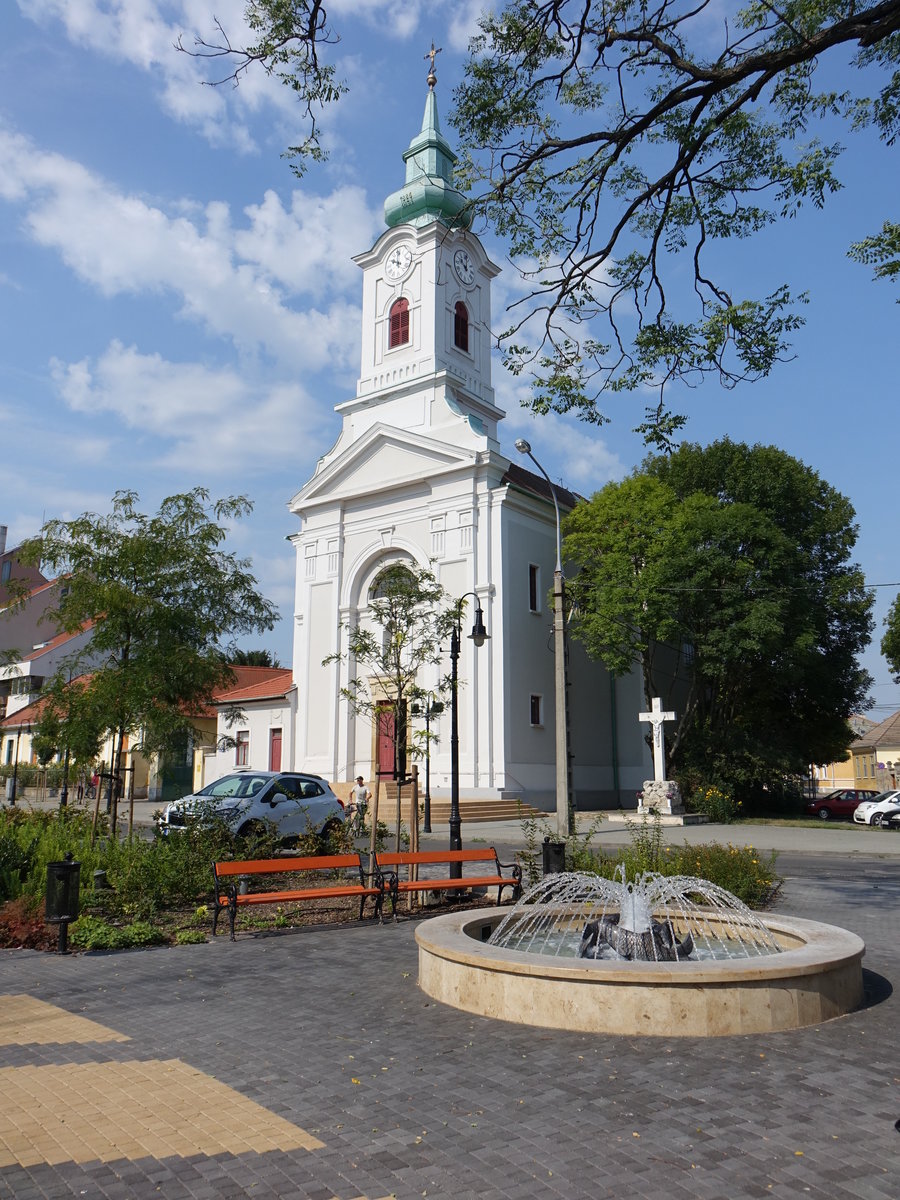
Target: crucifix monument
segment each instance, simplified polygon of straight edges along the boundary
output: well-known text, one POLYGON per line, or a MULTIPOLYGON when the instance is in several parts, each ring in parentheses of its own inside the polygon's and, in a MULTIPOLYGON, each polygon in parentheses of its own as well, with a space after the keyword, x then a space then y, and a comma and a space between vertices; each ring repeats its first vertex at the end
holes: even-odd
POLYGON ((650 712, 639 713, 639 721, 651 723, 653 728, 654 779, 643 783, 643 790, 638 807, 638 812, 647 812, 652 809, 666 815, 683 811, 683 805, 679 788, 677 782, 665 780, 665 763, 664 722, 676 720, 676 712, 662 710, 660 697, 653 697, 650 712))

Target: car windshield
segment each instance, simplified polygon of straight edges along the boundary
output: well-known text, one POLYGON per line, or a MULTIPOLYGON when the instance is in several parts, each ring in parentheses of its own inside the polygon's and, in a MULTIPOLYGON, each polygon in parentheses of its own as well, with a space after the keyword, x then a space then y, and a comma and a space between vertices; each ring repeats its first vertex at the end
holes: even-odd
POLYGON ((218 799, 232 797, 245 797, 254 795, 262 789, 269 781, 269 777, 250 773, 226 776, 202 789, 198 794, 204 796, 214 797, 218 799))

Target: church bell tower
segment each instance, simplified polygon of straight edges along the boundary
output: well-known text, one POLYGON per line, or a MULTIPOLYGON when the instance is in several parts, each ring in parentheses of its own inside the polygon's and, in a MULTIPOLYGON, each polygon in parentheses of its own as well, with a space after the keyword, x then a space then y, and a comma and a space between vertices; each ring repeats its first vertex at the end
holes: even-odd
POLYGON ((388 197, 384 207, 387 230, 370 250, 354 258, 363 271, 363 305, 361 366, 356 398, 338 407, 355 438, 373 420, 444 436, 447 428, 463 419, 496 447, 497 423, 504 414, 496 407, 491 382, 491 281, 499 272, 469 228, 472 216, 465 198, 453 185, 454 152, 441 132, 435 91, 436 79, 432 62, 421 128, 403 154, 407 174, 402 188, 388 197), (417 400, 425 398, 424 410, 417 400))

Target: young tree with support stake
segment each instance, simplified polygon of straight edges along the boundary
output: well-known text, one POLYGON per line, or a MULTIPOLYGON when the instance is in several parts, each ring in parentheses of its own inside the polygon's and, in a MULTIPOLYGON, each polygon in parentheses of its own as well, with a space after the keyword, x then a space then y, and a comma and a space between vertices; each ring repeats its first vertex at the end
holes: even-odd
POLYGON ((46 614, 59 632, 73 633, 92 623, 90 644, 64 660, 49 687, 55 693, 61 683, 89 671, 78 692, 78 702, 71 713, 73 741, 100 727, 114 735, 109 794, 111 828, 115 831, 118 796, 114 781, 120 777, 126 735, 145 753, 160 752, 193 731, 192 715, 212 704, 214 691, 233 677, 226 658, 230 641, 240 635, 272 629, 278 614, 272 604, 260 595, 247 561, 225 551, 226 523, 248 514, 252 505, 241 496, 211 502, 207 490, 199 488, 166 498, 152 517, 140 512, 136 492, 117 491, 109 516, 85 513, 71 521, 51 521, 22 548, 22 559, 67 576, 57 607, 46 614))
MULTIPOLYGON (((400 790, 405 779, 407 753, 417 757, 425 752, 426 731, 413 729, 408 719, 411 707, 432 701, 435 695, 419 682, 425 669, 440 665, 442 648, 450 639, 456 614, 447 607, 447 595, 431 570, 393 562, 378 574, 368 599, 368 621, 348 627, 346 651, 326 657, 324 663, 346 661, 353 676, 341 691, 354 711, 370 718, 375 727, 386 712, 392 721, 394 774, 400 790)), ((373 848, 376 830, 378 789, 373 807, 371 839, 373 848)), ((400 802, 398 793, 397 850, 400 846, 400 802)))

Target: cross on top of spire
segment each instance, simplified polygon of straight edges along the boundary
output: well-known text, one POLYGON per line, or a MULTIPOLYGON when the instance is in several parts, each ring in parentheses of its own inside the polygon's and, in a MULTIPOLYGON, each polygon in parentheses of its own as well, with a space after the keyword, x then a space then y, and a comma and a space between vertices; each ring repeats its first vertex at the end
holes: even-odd
POLYGON ((430 49, 424 56, 425 59, 430 59, 430 69, 427 78, 428 87, 433 90, 437 81, 437 77, 435 73, 435 58, 438 53, 442 52, 442 48, 435 48, 433 40, 430 49))

